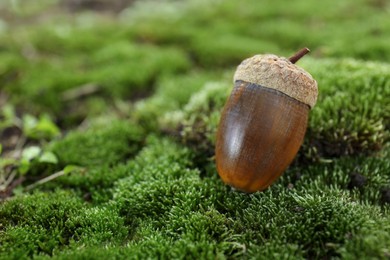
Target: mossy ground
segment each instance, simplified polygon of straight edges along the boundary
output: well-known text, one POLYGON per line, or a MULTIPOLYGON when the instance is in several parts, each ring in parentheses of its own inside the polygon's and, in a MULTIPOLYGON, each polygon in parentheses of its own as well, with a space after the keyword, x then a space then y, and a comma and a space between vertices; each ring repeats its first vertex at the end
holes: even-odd
POLYGON ((390 35, 389 2, 378 0, 306 1, 253 1, 112 1, 112 9, 103 1, 35 1, 4 1, 0 3, 0 138, 1 146, 0 259, 46 258, 69 259, 169 259, 173 258, 208 259, 238 258, 249 259, 324 259, 333 258, 356 259, 385 259, 390 257, 390 35), (317 105, 311 112, 305 141, 295 161, 278 181, 264 192, 245 194, 224 185, 219 178, 214 165, 215 132, 223 105, 232 87, 232 75, 237 64, 253 54, 267 52, 287 56, 304 46, 311 47, 312 54, 298 62, 318 80, 320 94, 317 105))

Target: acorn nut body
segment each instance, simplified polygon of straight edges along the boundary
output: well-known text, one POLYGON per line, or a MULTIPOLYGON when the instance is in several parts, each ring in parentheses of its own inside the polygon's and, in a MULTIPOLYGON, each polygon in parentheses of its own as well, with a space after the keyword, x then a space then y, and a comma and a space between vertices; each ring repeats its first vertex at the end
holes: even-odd
POLYGON ((265 189, 270 185, 285 171, 296 155, 303 141, 307 125, 309 110, 315 105, 318 93, 317 84, 310 74, 293 64, 309 50, 305 48, 289 59, 269 54, 255 56, 245 60, 238 66, 234 76, 234 88, 224 107, 218 128, 216 143, 216 162, 218 173, 224 182, 238 189, 249 193, 265 189))

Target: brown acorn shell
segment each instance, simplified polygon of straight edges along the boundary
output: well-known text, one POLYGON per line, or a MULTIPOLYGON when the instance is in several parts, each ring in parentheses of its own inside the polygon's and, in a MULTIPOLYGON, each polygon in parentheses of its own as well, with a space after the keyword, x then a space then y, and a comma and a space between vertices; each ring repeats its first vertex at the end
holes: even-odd
POLYGON ((223 111, 217 133, 216 148, 216 162, 218 173, 224 182, 240 190, 247 192, 253 192, 265 189, 281 175, 293 160, 303 141, 306 130, 310 106, 278 90, 241 80, 236 80, 234 89, 226 103, 223 111))

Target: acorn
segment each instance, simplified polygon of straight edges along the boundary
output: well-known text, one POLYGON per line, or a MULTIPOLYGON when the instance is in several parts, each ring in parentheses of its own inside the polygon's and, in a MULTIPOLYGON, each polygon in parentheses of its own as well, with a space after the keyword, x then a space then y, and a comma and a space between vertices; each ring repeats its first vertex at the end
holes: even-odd
POLYGON ((306 131, 309 111, 316 103, 318 92, 317 83, 310 74, 294 64, 310 50, 304 48, 288 59, 270 54, 256 55, 243 61, 238 67, 234 76, 234 88, 224 107, 217 132, 216 147, 216 164, 218 172, 223 182, 239 190, 250 193, 263 190, 272 184, 283 173, 293 160, 302 144, 306 131))

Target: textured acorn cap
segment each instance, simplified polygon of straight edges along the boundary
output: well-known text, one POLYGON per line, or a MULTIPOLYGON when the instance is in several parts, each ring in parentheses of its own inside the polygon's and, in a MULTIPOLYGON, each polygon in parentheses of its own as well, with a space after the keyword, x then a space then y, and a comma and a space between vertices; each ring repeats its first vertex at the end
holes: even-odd
POLYGON ((316 103, 318 92, 317 83, 309 73, 294 64, 286 58, 277 56, 272 54, 265 54, 263 55, 256 55, 243 61, 238 67, 234 76, 234 83, 238 80, 256 84, 265 87, 277 90, 295 99, 308 105, 312 108, 316 103))

